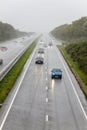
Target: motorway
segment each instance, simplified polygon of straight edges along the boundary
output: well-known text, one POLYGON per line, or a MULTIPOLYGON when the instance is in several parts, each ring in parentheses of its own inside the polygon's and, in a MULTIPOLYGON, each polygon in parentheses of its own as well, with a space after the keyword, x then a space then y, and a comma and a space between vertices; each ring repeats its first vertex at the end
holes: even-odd
POLYGON ((79 86, 73 75, 69 69, 67 65, 59 51, 55 46, 55 44, 54 43, 52 47, 48 46, 45 48, 45 52, 41 55, 44 57, 44 64, 42 65, 35 64, 35 59, 38 55, 37 48, 41 47, 41 44, 38 44, 35 50, 30 58, 27 62, 24 68, 13 89, 9 95, 2 108, 0 111, 0 130, 87 130, 87 103, 84 98, 83 94, 79 88, 79 86), (51 74, 50 76, 51 69, 56 67, 62 69, 63 76, 61 80, 59 79, 51 79, 51 74))
POLYGON ((4 70, 5 67, 9 64, 10 64, 10 61, 11 63, 14 58, 15 60, 15 58, 19 53, 20 55, 20 53, 25 47, 29 46, 34 39, 35 39, 36 35, 35 34, 28 37, 25 37, 19 38, 12 40, 1 43, 0 44, 0 48, 5 47, 7 50, 2 51, 4 50, 1 51, 0 49, 0 59, 3 59, 3 65, 0 65, 0 72, 4 70))

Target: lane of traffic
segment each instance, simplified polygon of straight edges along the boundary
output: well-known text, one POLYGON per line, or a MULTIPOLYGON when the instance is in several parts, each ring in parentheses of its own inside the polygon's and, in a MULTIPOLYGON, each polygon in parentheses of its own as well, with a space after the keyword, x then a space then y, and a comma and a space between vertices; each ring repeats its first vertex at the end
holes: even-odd
MULTIPOLYGON (((19 46, 18 45, 19 48, 16 49, 16 52, 15 49, 14 49, 13 53, 10 52, 11 50, 12 52, 11 47, 9 52, 8 50, 7 53, 4 55, 2 56, 5 56, 6 60, 5 60, 1 59, 3 60, 3 62, 0 66, 0 82, 3 78, 13 66, 23 54, 33 41, 35 41, 35 39, 39 36, 37 35, 34 37, 33 38, 31 41, 28 37, 25 41, 23 37, 23 39, 24 43, 23 43, 22 48, 19 47, 21 44, 19 41, 18 44, 19 46), (5 63, 7 61, 6 65, 5 63), (26 45, 24 44, 25 43, 26 43, 26 45)), ((11 46, 12 47, 16 48, 13 46, 16 44, 12 44, 11 42, 9 43, 11 46)))
MULTIPOLYGON (((58 128, 59 126, 59 129, 66 130, 64 129, 74 130, 72 129, 77 130, 83 129, 86 130, 87 128, 87 124, 86 119, 80 105, 74 92, 71 86, 72 86, 70 81, 69 80, 65 70, 64 69, 64 68, 54 48, 54 47, 48 50, 49 55, 48 58, 49 56, 48 62, 49 67, 47 68, 49 68, 48 72, 50 72, 51 69, 56 67, 58 68, 62 68, 63 72, 63 76, 62 80, 53 80, 51 79, 51 75, 49 75, 49 79, 50 83, 49 85, 50 87, 49 91, 48 95, 49 93, 49 98, 53 98, 55 100, 51 102, 51 106, 55 101, 54 110, 55 112, 56 110, 56 124, 58 128)), ((52 116, 52 113, 47 114, 50 116, 52 116)), ((51 124, 53 124, 53 121, 51 121, 51 124)))
MULTIPOLYGON (((61 59, 57 53, 53 44, 52 46, 50 46, 45 49, 44 58, 44 64, 38 64, 40 65, 35 64, 35 59, 38 55, 38 51, 36 51, 36 52, 29 68, 23 81, 20 89, 17 95, 10 111, 8 115, 5 123, 3 127, 3 130, 9 129, 10 130, 16 130, 14 129, 21 130, 28 130, 26 129, 35 130, 49 130, 47 129, 54 130, 66 130, 64 129, 71 130, 86 130, 87 128, 87 122, 80 105, 74 92, 71 83, 64 67, 60 59, 61 59), (51 79, 51 69, 56 67, 57 68, 61 68, 63 72, 62 71, 63 76, 61 80, 59 79, 51 79)), ((25 70, 26 66, 26 64, 24 68, 25 70)), ((43 54, 39 55, 42 56, 42 55, 43 54)))
POLYGON ((0 51, 0 59, 4 60, 3 61, 3 63, 4 64, 0 65, 0 73, 4 68, 4 67, 8 65, 15 57, 17 55, 25 48, 30 45, 31 41, 34 41, 32 40, 36 37, 34 36, 32 39, 31 37, 29 38, 30 37, 20 38, 6 42, 2 43, 0 43, 0 47, 5 47, 8 49, 5 51, 0 51))
MULTIPOLYGON (((35 56, 27 72, 20 89, 13 104, 9 114, 4 125, 3 130, 7 129, 12 130, 18 129, 19 130, 29 129, 32 130, 34 129, 39 130, 44 129, 45 125, 45 116, 46 112, 45 108, 46 102, 46 92, 45 88, 46 84, 45 73, 45 64, 43 65, 36 65, 35 62, 35 56)), ((36 53, 35 55, 37 55, 36 53)))

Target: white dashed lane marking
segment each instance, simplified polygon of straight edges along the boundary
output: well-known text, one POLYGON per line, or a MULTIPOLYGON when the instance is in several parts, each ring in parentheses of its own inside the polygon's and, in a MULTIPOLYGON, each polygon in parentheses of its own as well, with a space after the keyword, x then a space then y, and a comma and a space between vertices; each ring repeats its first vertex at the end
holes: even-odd
POLYGON ((46 104, 48 102, 48 98, 46 98, 46 104))
POLYGON ((48 87, 46 85, 46 90, 48 90, 48 87))
POLYGON ((48 121, 48 115, 46 115, 46 119, 45 119, 47 123, 48 121))

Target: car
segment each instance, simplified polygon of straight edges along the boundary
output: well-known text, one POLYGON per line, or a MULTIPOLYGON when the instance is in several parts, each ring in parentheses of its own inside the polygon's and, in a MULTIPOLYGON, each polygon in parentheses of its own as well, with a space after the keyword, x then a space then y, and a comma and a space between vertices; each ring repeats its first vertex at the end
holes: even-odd
POLYGON ((35 59, 35 63, 38 64, 43 64, 44 62, 44 58, 40 57, 38 57, 35 59))
POLYGON ((0 59, 0 65, 4 64, 3 63, 3 59, 0 59))
POLYGON ((42 40, 39 42, 42 44, 45 42, 42 40))
POLYGON ((62 70, 58 68, 53 68, 51 72, 51 78, 53 79, 57 78, 61 79, 62 77, 62 70))
POLYGON ((43 48, 39 48, 38 51, 38 53, 44 53, 44 49, 43 48))
POLYGON ((49 46, 52 46, 52 43, 50 41, 49 46))

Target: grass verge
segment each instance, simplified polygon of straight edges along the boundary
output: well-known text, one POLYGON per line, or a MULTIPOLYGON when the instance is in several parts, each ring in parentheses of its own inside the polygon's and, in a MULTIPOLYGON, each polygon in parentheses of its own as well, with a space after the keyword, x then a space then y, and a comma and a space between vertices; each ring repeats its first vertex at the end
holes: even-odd
POLYGON ((36 45, 37 41, 34 41, 29 47, 26 51, 17 62, 13 67, 3 79, 0 83, 0 104, 2 104, 6 98, 13 86, 16 80, 20 74, 27 60, 32 52, 36 45))
POLYGON ((85 95, 85 96, 87 100, 87 77, 79 68, 77 63, 73 61, 71 57, 66 51, 64 46, 62 45, 60 46, 58 46, 58 47, 62 54, 64 58, 68 64, 71 70, 74 74, 80 86, 80 87, 85 95))

